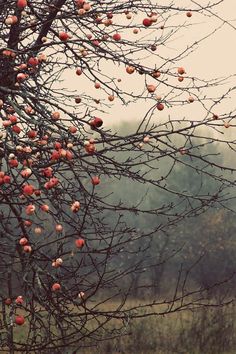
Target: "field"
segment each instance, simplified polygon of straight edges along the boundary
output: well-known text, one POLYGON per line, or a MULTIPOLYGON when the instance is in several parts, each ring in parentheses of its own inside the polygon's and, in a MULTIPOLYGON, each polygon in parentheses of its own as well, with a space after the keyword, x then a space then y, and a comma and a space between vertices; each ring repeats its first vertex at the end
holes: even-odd
MULTIPOLYGON (((61 351, 54 354, 70 354, 74 353, 91 354, 116 354, 120 353, 127 354, 169 354, 173 353, 180 354, 232 354, 236 353, 236 327, 235 323, 236 313, 236 308, 233 303, 225 307, 206 307, 198 309, 194 311, 181 311, 161 316, 148 317, 141 319, 130 320, 129 322, 122 324, 120 320, 113 320, 109 322, 107 329, 106 335, 110 332, 112 337, 116 333, 115 329, 122 326, 122 335, 106 340, 101 331, 101 341, 96 343, 91 340, 86 343, 87 348, 80 348, 78 351, 78 346, 61 351)), ((14 330, 14 336, 20 343, 26 338, 27 324, 23 327, 19 327, 14 330)), ((53 352, 44 350, 42 354, 50 354, 53 352)), ((0 350, 1 354, 9 353, 8 351, 0 350)), ((117 304, 111 304, 107 305, 111 308, 117 304)), ((134 305, 135 301, 129 304, 134 305)))
POLYGON ((101 343, 96 349, 86 350, 81 353, 86 354, 116 354, 120 353, 127 354, 169 354, 173 353, 180 354, 236 354, 236 335, 234 319, 236 315, 234 304, 227 308, 207 308, 199 309, 195 312, 179 312, 161 317, 155 317, 136 320, 132 321, 127 328, 127 335, 114 340, 101 343))

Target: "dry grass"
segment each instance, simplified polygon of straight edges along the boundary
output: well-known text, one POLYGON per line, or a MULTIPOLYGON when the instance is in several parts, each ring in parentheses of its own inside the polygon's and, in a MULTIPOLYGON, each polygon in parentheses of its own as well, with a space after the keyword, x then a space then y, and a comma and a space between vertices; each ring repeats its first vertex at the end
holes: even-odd
MULTIPOLYGON (((130 320, 124 324, 119 320, 111 320, 107 325, 106 330, 100 331, 100 337, 101 341, 95 344, 94 340, 86 343, 94 347, 79 350, 79 354, 165 354, 236 354, 236 327, 234 319, 236 318, 236 309, 234 305, 223 308, 207 308, 199 309, 194 312, 177 312, 163 316, 158 316, 141 319, 130 320), (105 338, 109 333, 114 334, 116 329, 123 325, 122 336, 108 340, 105 338)), ((19 342, 24 342, 26 338, 26 334, 28 327, 27 322, 25 325, 14 329, 14 337, 19 342)), ((111 311, 115 309, 118 303, 106 303, 106 311, 111 311)), ((127 307, 133 307, 138 305, 137 299, 128 303, 127 307)), ((72 354, 73 348, 69 348, 64 352, 57 352, 64 354, 72 354)), ((0 350, 0 354, 9 353, 6 351, 0 350)), ((48 354, 46 350, 42 354, 48 354)), ((93 327, 92 321, 90 326, 93 327)))

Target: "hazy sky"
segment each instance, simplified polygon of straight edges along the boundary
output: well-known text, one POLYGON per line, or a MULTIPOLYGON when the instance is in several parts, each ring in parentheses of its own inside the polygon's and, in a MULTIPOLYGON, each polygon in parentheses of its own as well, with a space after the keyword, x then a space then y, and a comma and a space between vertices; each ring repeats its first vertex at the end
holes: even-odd
MULTIPOLYGON (((184 66, 188 75, 194 77, 199 77, 205 80, 232 75, 236 72, 236 52, 235 48, 236 30, 236 0, 224 0, 217 8, 217 15, 225 20, 230 22, 235 29, 210 14, 204 16, 195 12, 190 20, 183 12, 173 18, 173 24, 179 23, 179 21, 191 24, 191 26, 180 30, 172 41, 168 42, 166 46, 161 46, 157 49, 157 53, 167 58, 174 56, 181 50, 208 34, 216 28, 216 32, 199 44, 197 48, 180 62, 176 62, 176 66, 184 66)), ((151 102, 138 101, 134 104, 130 104, 127 106, 122 106, 120 101, 116 99, 111 108, 107 109, 108 114, 103 114, 104 123, 108 126, 115 125, 122 120, 139 120, 151 105, 151 102)), ((104 68, 108 75, 112 75, 121 79, 120 87, 132 91, 136 92, 136 90, 142 91, 145 87, 143 76, 136 74, 130 75, 126 74, 124 66, 116 67, 115 71, 112 65, 107 64, 104 68)), ((66 86, 73 90, 78 90, 78 94, 89 92, 95 98, 101 98, 107 100, 107 94, 103 93, 99 90, 94 89, 93 83, 86 81, 84 78, 75 76, 74 70, 70 73, 66 73, 66 86)), ((235 85, 235 78, 233 77, 227 81, 224 87, 220 87, 212 88, 209 92, 213 95, 219 96, 228 87, 235 85)), ((184 115, 201 114, 197 103, 194 103, 194 113, 191 105, 181 108, 184 115)), ((217 106, 218 110, 217 113, 224 113, 226 109, 235 108, 231 96, 232 100, 228 99, 221 105, 217 106)), ((166 118, 168 114, 178 114, 180 108, 172 108, 170 109, 165 109, 159 118, 166 118)), ((126 38, 138 40, 139 36, 134 36, 131 29, 121 34, 126 38)), ((154 56, 143 63, 155 65, 155 61, 159 59, 154 56)), ((165 89, 161 87, 156 94, 165 95, 165 89)), ((181 5, 192 3, 192 0, 181 1, 181 5)), ((198 0, 203 5, 209 2, 204 0, 198 0)), ((140 34, 141 37, 144 33, 145 29, 140 34)), ((148 79, 150 84, 153 79, 148 79)), ((194 8, 194 4, 189 6, 194 8)))

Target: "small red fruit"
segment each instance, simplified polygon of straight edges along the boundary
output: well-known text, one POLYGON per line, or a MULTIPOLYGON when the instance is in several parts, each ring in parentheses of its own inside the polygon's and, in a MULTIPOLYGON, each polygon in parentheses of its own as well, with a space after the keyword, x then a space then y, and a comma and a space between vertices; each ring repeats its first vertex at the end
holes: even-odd
POLYGON ((19 244, 22 246, 24 246, 28 244, 28 239, 26 237, 22 237, 19 241, 19 244))
POLYGON ((52 291, 59 291, 61 289, 61 285, 58 283, 54 283, 51 288, 52 291))
POLYGON ((28 75, 27 75, 23 73, 19 73, 17 76, 17 81, 20 82, 21 82, 27 79, 28 75))
POLYGON ((8 116, 8 117, 12 124, 13 124, 17 123, 18 119, 15 115, 12 115, 8 116))
POLYGON ((89 143, 88 145, 85 145, 85 148, 86 152, 92 155, 96 150, 96 148, 94 144, 89 143))
POLYGON ((47 212, 49 211, 49 206, 45 204, 42 204, 44 205, 40 205, 42 206, 40 207, 42 211, 47 212))
POLYGON ((51 167, 47 167, 43 169, 42 172, 44 176, 49 178, 52 177, 53 173, 53 169, 51 167))
POLYGON ((183 67, 179 67, 177 71, 179 75, 181 75, 185 74, 185 69, 183 67))
POLYGON ((158 103, 156 107, 159 111, 162 111, 164 108, 164 104, 160 103, 158 103))
POLYGON ((134 73, 135 69, 133 66, 130 66, 126 67, 126 71, 129 75, 130 74, 134 73))
POLYGON ((32 139, 36 138, 37 134, 37 131, 33 130, 30 130, 27 134, 30 139, 32 139))
POLYGON ((12 131, 16 133, 17 134, 19 134, 21 132, 21 128, 19 126, 15 125, 12 127, 12 131))
POLYGON ((31 253, 32 251, 32 247, 28 245, 25 245, 23 248, 24 252, 27 253, 31 253))
POLYGON ((92 129, 101 127, 103 124, 103 120, 100 118, 96 117, 89 122, 89 123, 92 129))
POLYGON ((27 215, 31 215, 35 212, 35 208, 36 209, 34 205, 30 204, 31 205, 26 206, 25 210, 27 215))
POLYGON ((113 36, 113 39, 116 41, 120 41, 121 39, 121 35, 119 33, 115 33, 113 36))
POLYGON ((6 183, 10 183, 11 179, 11 177, 7 175, 6 174, 3 178, 3 182, 6 183))
POLYGON ((152 22, 152 20, 148 18, 146 18, 143 20, 143 24, 146 28, 147 27, 151 26, 152 22))
POLYGON ((20 9, 24 9, 27 5, 27 0, 18 0, 17 3, 17 7, 20 9))
POLYGON ((75 0, 75 2, 78 8, 79 6, 79 8, 83 7, 83 5, 85 1, 86 0, 75 0))
POLYGON ((40 196, 41 194, 41 190, 38 189, 34 191, 35 196, 40 196))
POLYGON ((151 84, 148 84, 147 87, 148 92, 152 93, 155 92, 156 88, 156 86, 151 84))
POLYGON ((11 159, 11 161, 10 159, 8 163, 10 167, 15 168, 13 167, 18 167, 18 163, 19 164, 17 160, 15 159, 11 159))
POLYGON ((95 177, 92 177, 91 181, 94 186, 100 184, 100 178, 97 176, 93 176, 95 177))
POLYGON ((39 62, 38 58, 34 57, 30 57, 28 61, 28 64, 31 66, 36 67, 39 63, 39 62))
POLYGON ((18 296, 15 301, 16 304, 18 305, 22 305, 24 301, 22 296, 18 296))
POLYGON ((82 71, 79 67, 76 71, 76 73, 78 76, 82 75, 82 71))
POLYGON ((32 195, 34 192, 34 187, 31 185, 25 185, 23 188, 23 193, 27 195, 32 195))
POLYGON ((75 244, 78 249, 84 248, 83 247, 85 244, 85 240, 81 238, 80 238, 76 240, 75 239, 75 244))
POLYGON ((24 317, 19 315, 20 316, 16 316, 15 319, 15 323, 18 325, 23 325, 25 321, 24 317))
POLYGON ((97 90, 98 89, 101 87, 101 84, 98 82, 96 82, 94 86, 97 90))
POLYGON ((68 40, 70 36, 69 37, 68 33, 64 32, 60 32, 59 35, 60 40, 63 41, 67 41, 68 40))
POLYGON ((74 126, 73 126, 69 127, 69 129, 70 133, 75 134, 77 132, 77 128, 74 126))
POLYGON ((51 114, 51 118, 56 121, 60 119, 60 113, 58 112, 54 112, 51 114))

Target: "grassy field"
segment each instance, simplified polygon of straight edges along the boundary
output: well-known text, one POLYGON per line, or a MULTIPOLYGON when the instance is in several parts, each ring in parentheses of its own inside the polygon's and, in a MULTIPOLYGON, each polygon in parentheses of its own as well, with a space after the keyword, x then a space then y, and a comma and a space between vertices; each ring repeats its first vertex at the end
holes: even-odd
MULTIPOLYGON (((192 311, 175 312, 164 316, 146 317, 148 318, 132 320, 124 324, 122 331, 123 335, 116 338, 106 340, 104 330, 100 335, 101 341, 95 343, 94 339, 90 340, 86 344, 94 346, 90 348, 76 350, 76 354, 145 354, 229 354, 236 354, 236 306, 232 304, 226 307, 219 307, 213 308, 207 307, 192 311)), ((27 329, 27 326, 15 328, 15 337, 20 342, 25 341, 27 329)), ((110 332, 112 336, 116 328, 121 326, 121 321, 112 320, 107 326, 106 336, 110 332)), ((72 354, 75 348, 69 348, 65 351, 60 351, 54 354, 72 354)), ((0 349, 0 354, 9 353, 0 349)), ((40 353, 49 354, 49 352, 44 350, 40 353)), ((116 305, 110 304, 111 307, 116 305)))
POLYGON ((95 349, 80 351, 84 354, 116 354, 120 353, 125 354, 204 354, 236 354, 236 306, 232 304, 227 307, 219 307, 213 308, 207 307, 192 311, 177 312, 163 316, 157 316, 148 318, 133 320, 128 324, 124 336, 109 341, 105 341, 97 345, 95 349))

